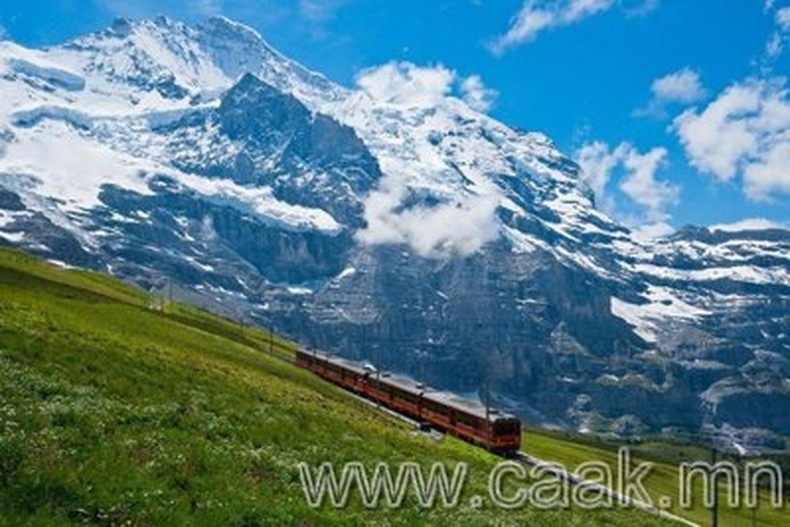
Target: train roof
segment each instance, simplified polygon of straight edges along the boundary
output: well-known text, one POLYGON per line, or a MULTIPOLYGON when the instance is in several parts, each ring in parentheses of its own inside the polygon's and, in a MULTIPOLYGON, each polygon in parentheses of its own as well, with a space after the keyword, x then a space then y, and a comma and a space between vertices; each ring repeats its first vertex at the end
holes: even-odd
MULTIPOLYGON (((488 413, 484 404, 461 396, 454 393, 435 389, 408 376, 387 371, 381 371, 381 383, 392 385, 416 395, 423 394, 424 399, 461 410, 466 413, 482 419, 488 417, 491 422, 505 420, 518 419, 517 417, 494 408, 489 408, 488 413)), ((303 350, 301 352, 341 366, 360 375, 369 374, 374 378, 375 374, 364 368, 363 363, 321 352, 303 350)))

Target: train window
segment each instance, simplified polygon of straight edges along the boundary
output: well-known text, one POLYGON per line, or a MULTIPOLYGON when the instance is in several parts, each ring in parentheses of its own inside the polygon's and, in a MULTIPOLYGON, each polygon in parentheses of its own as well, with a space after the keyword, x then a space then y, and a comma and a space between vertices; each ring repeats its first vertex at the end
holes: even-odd
POLYGON ((508 435, 517 434, 520 429, 520 421, 508 419, 510 420, 498 421, 494 423, 494 431, 499 435, 508 435))
POLYGON ((457 412, 457 421, 466 425, 476 428, 480 429, 484 427, 484 420, 464 412, 457 412))
POLYGON ((389 385, 392 394, 396 397, 409 402, 416 403, 416 397, 411 394, 407 391, 398 386, 393 385, 389 385))
POLYGON ((444 405, 441 404, 434 401, 429 400, 424 400, 423 405, 429 410, 436 413, 448 414, 450 413, 450 409, 444 405))

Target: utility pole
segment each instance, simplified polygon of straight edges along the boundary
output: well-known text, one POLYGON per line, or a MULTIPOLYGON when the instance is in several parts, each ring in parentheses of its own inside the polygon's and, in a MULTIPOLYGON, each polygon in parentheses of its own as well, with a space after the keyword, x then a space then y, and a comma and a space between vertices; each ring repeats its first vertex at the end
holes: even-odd
MULTIPOLYGON (((380 346, 374 333, 372 341, 374 341, 373 348, 373 356, 376 379, 375 396, 376 408, 380 408, 381 404, 381 384, 380 380, 381 376, 380 346)), ((369 321, 363 322, 362 329, 362 351, 359 357, 369 356, 367 351, 368 331, 368 325, 374 332, 381 318, 381 313, 376 313, 369 321)))
POLYGON ((361 334, 361 349, 355 353, 354 358, 359 360, 366 356, 368 352, 367 347, 367 324, 363 321, 360 328, 361 334))
POLYGON ((376 407, 379 408, 381 395, 380 390, 381 386, 380 379, 381 372, 380 365, 380 351, 379 346, 375 346, 375 357, 376 365, 375 363, 376 373, 376 407))
MULTIPOLYGON (((748 497, 750 493, 749 487, 751 483, 746 475, 747 454, 739 450, 736 454, 737 464, 740 470, 738 482, 739 490, 739 498, 746 501, 748 507, 748 497)), ((756 482, 758 485, 754 503, 751 507, 751 523, 753 527, 756 527, 757 523, 757 509, 759 506, 760 495, 759 490, 759 482, 756 482)))
POLYGON ((711 527, 718 527, 718 482, 716 478, 717 451, 714 443, 711 449, 711 458, 712 462, 711 466, 710 483, 712 487, 713 496, 711 512, 711 527))
POLYGON ((485 418, 486 422, 486 438, 488 443, 490 444, 491 438, 490 407, 490 391, 489 380, 490 379, 486 378, 484 389, 485 418))

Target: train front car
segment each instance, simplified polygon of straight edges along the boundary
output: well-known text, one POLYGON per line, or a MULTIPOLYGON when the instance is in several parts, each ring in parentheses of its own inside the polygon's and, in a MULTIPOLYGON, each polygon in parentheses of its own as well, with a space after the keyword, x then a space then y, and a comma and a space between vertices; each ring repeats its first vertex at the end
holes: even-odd
POLYGON ((488 449, 493 452, 508 457, 512 457, 517 453, 521 446, 521 423, 519 419, 513 416, 507 415, 496 415, 491 418, 490 428, 491 432, 488 441, 488 449))
POLYGON ((313 355, 301 348, 296 350, 296 358, 295 362, 297 366, 313 371, 314 367, 314 360, 313 355))
POLYGON ((443 416, 447 416, 447 420, 433 417, 430 421, 438 421, 444 431, 500 455, 511 457, 519 450, 521 441, 521 424, 518 418, 485 405, 481 401, 469 399, 450 392, 436 391, 428 389, 424 397, 428 408, 437 408, 443 416))

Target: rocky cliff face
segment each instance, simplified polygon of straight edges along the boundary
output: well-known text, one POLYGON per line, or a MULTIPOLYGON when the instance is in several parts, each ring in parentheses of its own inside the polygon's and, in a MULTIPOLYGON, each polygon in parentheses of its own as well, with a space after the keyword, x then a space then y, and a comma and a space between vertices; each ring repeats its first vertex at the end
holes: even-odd
POLYGON ((107 270, 154 290, 174 281, 179 295, 231 315, 273 325, 303 342, 418 376, 435 385, 471 394, 487 386, 499 402, 534 422, 619 434, 711 430, 749 447, 781 447, 790 425, 781 408, 790 401, 790 232, 780 230, 741 232, 689 228, 661 241, 641 241, 597 209, 576 165, 541 135, 513 129, 476 112, 453 97, 413 104, 378 100, 364 92, 347 90, 277 54, 254 31, 224 19, 212 19, 197 28, 162 18, 143 22, 118 21, 109 29, 45 51, 0 42, 0 243, 18 246, 66 264, 107 270))

